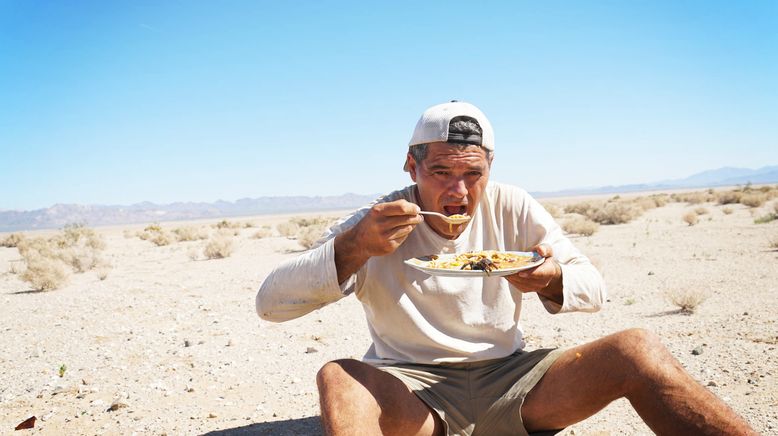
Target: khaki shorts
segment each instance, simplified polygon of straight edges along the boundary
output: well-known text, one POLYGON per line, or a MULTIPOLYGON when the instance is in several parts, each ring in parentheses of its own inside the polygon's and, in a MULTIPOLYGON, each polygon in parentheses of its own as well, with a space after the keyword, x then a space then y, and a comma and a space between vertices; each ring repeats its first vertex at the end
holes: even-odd
POLYGON ((402 363, 376 367, 402 380, 424 403, 438 413, 447 428, 447 435, 529 435, 524 427, 520 411, 526 395, 537 383, 564 350, 560 349, 540 349, 530 352, 518 351, 504 358, 468 363, 416 364, 402 363))

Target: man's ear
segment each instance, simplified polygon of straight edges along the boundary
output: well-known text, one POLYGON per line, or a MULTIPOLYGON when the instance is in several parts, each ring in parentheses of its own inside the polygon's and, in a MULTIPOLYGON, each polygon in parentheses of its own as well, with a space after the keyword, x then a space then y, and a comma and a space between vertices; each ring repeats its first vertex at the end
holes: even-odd
POLYGON ((414 183, 416 182, 416 173, 417 165, 415 160, 409 152, 406 157, 406 164, 411 178, 414 183))

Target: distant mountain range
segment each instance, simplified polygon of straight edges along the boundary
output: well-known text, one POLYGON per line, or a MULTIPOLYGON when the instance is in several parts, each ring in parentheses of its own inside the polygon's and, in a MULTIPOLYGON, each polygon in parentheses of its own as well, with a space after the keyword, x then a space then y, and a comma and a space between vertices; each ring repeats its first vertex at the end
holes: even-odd
MULTIPOLYGON (((162 205, 146 202, 126 206, 118 205, 95 205, 57 204, 48 208, 28 211, 0 210, 0 232, 57 228, 69 223, 84 223, 91 226, 142 223, 273 214, 352 209, 360 207, 373 201, 379 194, 362 195, 354 194, 346 194, 338 196, 299 196, 244 198, 233 202, 219 200, 213 203, 195 202, 180 202, 162 205)), ((743 185, 749 183, 757 184, 778 182, 778 166, 769 166, 757 169, 750 169, 726 167, 702 172, 683 179, 667 180, 649 184, 639 184, 533 193, 536 197, 552 197, 634 192, 672 189, 743 185)))

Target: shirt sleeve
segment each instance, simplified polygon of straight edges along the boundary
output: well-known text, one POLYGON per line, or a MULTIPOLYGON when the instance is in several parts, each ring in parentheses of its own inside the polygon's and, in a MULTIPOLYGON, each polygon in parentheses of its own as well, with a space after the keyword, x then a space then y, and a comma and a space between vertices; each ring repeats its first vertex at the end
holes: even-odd
POLYGON ((564 234, 561 228, 541 204, 527 194, 528 199, 525 204, 527 208, 528 235, 530 239, 527 243, 531 246, 541 243, 549 244, 553 251, 553 258, 561 265, 563 284, 563 304, 559 304, 540 296, 541 301, 548 312, 553 314, 578 311, 587 312, 595 312, 599 310, 607 298, 607 290, 600 272, 593 266, 588 258, 580 252, 564 234))
POLYGON ((256 312, 262 319, 275 322, 281 322, 296 318, 336 301, 345 296, 337 281, 337 273, 334 260, 334 237, 321 245, 295 258, 283 262, 270 273, 261 285, 256 297, 256 312))

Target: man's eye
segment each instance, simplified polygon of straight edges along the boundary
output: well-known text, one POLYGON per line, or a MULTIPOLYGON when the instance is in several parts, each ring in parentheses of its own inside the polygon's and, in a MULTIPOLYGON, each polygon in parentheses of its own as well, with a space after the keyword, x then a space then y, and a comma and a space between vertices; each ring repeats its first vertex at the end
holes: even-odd
POLYGON ((473 177, 481 177, 482 175, 482 173, 477 171, 471 171, 473 172, 468 172, 467 175, 473 177))
POLYGON ((436 175, 445 176, 449 175, 449 172, 447 171, 434 171, 433 174, 436 175))

